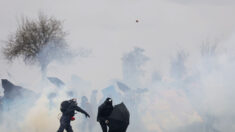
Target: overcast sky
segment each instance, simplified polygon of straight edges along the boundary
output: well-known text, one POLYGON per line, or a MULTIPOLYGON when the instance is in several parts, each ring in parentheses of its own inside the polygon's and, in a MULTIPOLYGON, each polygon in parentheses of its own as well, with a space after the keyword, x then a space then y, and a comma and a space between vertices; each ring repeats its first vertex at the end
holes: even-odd
MULTIPOLYGON (((36 17, 40 11, 49 16, 53 16, 64 21, 64 29, 69 33, 67 37, 67 42, 73 49, 84 48, 90 49, 92 53, 90 57, 82 62, 74 62, 70 65, 76 66, 76 69, 70 70, 71 74, 74 72, 78 73, 86 79, 97 80, 98 74, 100 79, 99 82, 112 78, 122 78, 121 67, 121 58, 123 54, 132 50, 136 46, 145 49, 145 53, 153 62, 153 66, 160 68, 165 67, 166 59, 174 55, 179 50, 185 50, 193 54, 200 46, 203 41, 208 39, 222 42, 231 39, 234 33, 235 27, 235 19, 234 15, 235 9, 235 3, 231 0, 155 0, 67 0, 6 0, 8 1, 1 0, 0 5, 0 40, 6 40, 9 34, 15 31, 21 16, 36 17), (138 19, 139 23, 134 22, 138 19)), ((10 70, 13 74, 19 71, 17 65, 9 66, 1 57, 1 71, 10 70)), ((61 75, 67 70, 58 70, 61 75)), ((5 44, 1 42, 1 47, 5 44)), ((30 67, 29 71, 34 68, 30 67)), ((3 71, 0 75, 3 76, 3 71)), ((56 69, 52 67, 51 69, 56 69)))
MULTIPOLYGON (((153 90, 160 90, 151 92, 149 97, 144 98, 149 104, 150 108, 149 120, 145 120, 152 130, 170 128, 175 125, 176 127, 187 125, 191 123, 188 119, 197 120, 201 120, 189 102, 195 98, 192 97, 189 99, 183 96, 190 92, 195 94, 196 101, 206 108, 210 108, 209 111, 202 109, 205 113, 223 115, 227 118, 229 114, 234 115, 234 98, 233 94, 234 81, 232 81, 234 73, 235 27, 235 0, 0 0, 0 48, 4 46, 4 42, 10 34, 15 32, 21 16, 36 18, 39 12, 52 16, 64 21, 64 28, 68 35, 66 39, 72 50, 76 51, 82 48, 91 51, 90 56, 85 58, 76 57, 71 61, 61 64, 52 62, 48 67, 48 76, 56 76, 66 82, 70 80, 72 75, 76 75, 86 82, 90 83, 93 89, 100 89, 109 86, 113 79, 123 80, 123 76, 121 59, 125 53, 132 52, 135 46, 144 49, 144 53, 149 59, 144 68, 147 74, 151 74, 156 71, 161 74, 163 86, 159 86, 154 84, 149 84, 153 90), (190 84, 190 88, 196 89, 183 93, 180 88, 184 84, 172 84, 171 77, 165 78, 170 70, 171 61, 179 51, 183 51, 189 56, 186 61, 182 64, 188 72, 193 72, 194 68, 199 71, 196 75, 190 76, 188 80, 195 78, 200 81, 190 84), (200 47, 205 40, 213 44, 218 42, 217 52, 226 53, 221 55, 215 56, 217 60, 209 65, 204 67, 203 59, 197 60, 197 55, 200 55, 200 47), (209 74, 209 69, 215 69, 209 74), (176 88, 172 90, 167 88, 169 88, 173 87, 176 88), (219 67, 213 66, 218 63, 219 67), (204 90, 204 95, 200 94, 204 90), (217 98, 218 94, 222 98, 217 98), (205 99, 200 97, 205 95, 205 99), (165 111, 169 112, 164 115, 165 111), (172 116, 168 115, 173 112, 172 116), (135 20, 139 20, 138 24, 135 20), (187 109, 185 113, 185 106, 187 109)), ((35 86, 41 78, 40 67, 25 65, 20 59, 12 63, 8 63, 1 54, 0 57, 0 78, 8 78, 14 83, 34 90, 35 86)), ((216 124, 222 131, 234 131, 230 124, 226 125, 230 120, 225 121, 222 117, 220 126, 216 124)))

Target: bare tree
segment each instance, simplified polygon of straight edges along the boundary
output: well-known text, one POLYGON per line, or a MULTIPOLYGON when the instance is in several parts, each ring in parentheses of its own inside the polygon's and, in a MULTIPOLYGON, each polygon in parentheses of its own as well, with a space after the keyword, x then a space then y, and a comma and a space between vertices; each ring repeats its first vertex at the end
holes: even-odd
POLYGON ((53 17, 48 17, 42 14, 39 14, 38 19, 30 19, 26 17, 23 17, 21 23, 19 24, 17 29, 15 33, 11 34, 7 41, 3 51, 5 56, 8 60, 12 60, 19 57, 24 59, 25 64, 33 64, 38 63, 41 68, 42 73, 46 76, 46 70, 49 63, 54 60, 62 57, 64 52, 67 47, 65 40, 66 33, 63 30, 62 26, 62 22, 58 20, 53 17))

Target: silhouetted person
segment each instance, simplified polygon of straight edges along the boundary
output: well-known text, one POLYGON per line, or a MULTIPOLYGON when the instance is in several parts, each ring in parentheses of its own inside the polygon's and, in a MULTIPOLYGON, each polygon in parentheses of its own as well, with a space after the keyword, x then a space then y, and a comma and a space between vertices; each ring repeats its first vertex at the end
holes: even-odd
POLYGON ((110 115, 113 110, 112 99, 110 98, 106 98, 106 99, 103 104, 100 105, 98 109, 97 121, 100 123, 101 127, 103 132, 107 132, 107 125, 109 122, 107 119, 109 115, 110 115))
POLYGON ((70 100, 64 101, 61 103, 61 107, 60 109, 62 113, 62 117, 60 119, 60 126, 57 132, 64 132, 64 128, 67 132, 73 132, 72 128, 70 124, 71 120, 74 120, 75 110, 82 113, 87 117, 90 117, 89 114, 79 107, 78 108, 76 99, 72 99, 70 100))

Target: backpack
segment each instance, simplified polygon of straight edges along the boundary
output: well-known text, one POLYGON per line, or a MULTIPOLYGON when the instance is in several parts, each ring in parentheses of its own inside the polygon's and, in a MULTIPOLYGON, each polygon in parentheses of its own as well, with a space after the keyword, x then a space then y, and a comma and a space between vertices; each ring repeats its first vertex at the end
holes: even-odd
POLYGON ((69 107, 70 103, 69 101, 63 101, 61 104, 61 105, 60 109, 63 114, 67 109, 69 107))

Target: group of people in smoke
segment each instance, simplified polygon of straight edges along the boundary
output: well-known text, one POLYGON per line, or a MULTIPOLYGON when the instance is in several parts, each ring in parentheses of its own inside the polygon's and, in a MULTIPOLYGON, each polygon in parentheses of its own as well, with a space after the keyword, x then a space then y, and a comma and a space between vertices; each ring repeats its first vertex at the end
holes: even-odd
MULTIPOLYGON (((68 132, 73 132, 72 128, 70 124, 70 122, 74 120, 75 111, 76 111, 80 112, 84 114, 86 118, 90 118, 90 115, 84 110, 77 105, 77 101, 74 97, 73 99, 64 101, 61 103, 61 107, 60 109, 62 113, 62 115, 60 119, 60 126, 57 132, 62 132, 65 130, 68 132)), ((98 109, 97 120, 100 124, 103 132, 107 132, 108 128, 109 122, 108 118, 112 112, 114 107, 113 108, 112 99, 107 97, 103 104, 100 105, 98 109)), ((109 132, 113 132, 115 131, 111 131, 113 130, 109 128, 109 132)))

